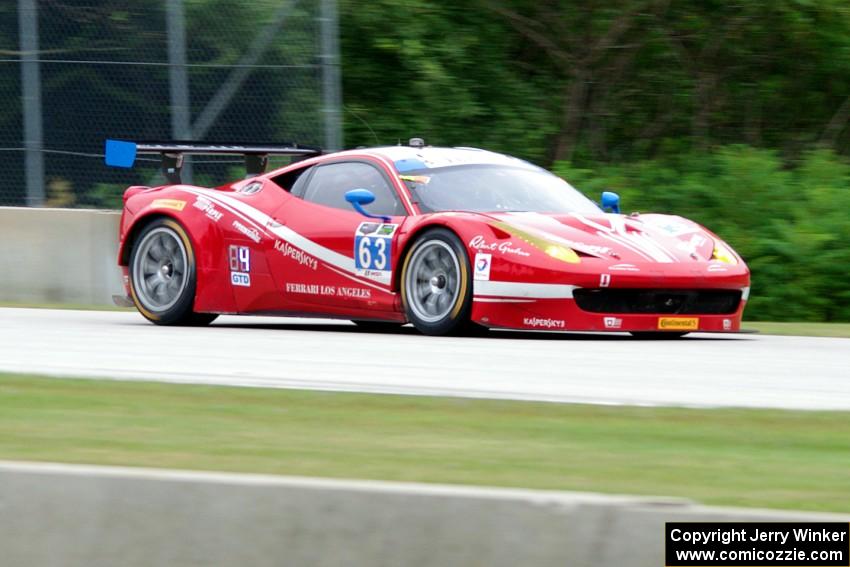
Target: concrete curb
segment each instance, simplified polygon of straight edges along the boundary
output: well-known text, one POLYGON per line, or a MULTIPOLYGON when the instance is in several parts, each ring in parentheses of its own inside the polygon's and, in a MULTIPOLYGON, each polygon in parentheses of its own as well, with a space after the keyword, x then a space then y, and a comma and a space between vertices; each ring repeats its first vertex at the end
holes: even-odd
POLYGON ((577 493, 287 477, 29 463, 0 462, 0 543, 4 565, 76 566, 227 565, 511 566, 608 566, 657 567, 662 564, 663 524, 667 521, 848 521, 849 515, 702 507, 686 500, 577 493))

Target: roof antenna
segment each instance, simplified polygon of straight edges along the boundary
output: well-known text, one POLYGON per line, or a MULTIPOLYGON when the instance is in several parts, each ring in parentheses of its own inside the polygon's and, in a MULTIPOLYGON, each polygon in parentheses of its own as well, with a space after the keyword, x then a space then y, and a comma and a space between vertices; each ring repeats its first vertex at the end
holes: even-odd
POLYGON ((356 118, 363 123, 366 127, 372 134, 375 139, 376 145, 379 146, 381 145, 378 137, 374 131, 366 121, 356 113, 347 106, 342 106, 346 111, 350 113, 356 118))

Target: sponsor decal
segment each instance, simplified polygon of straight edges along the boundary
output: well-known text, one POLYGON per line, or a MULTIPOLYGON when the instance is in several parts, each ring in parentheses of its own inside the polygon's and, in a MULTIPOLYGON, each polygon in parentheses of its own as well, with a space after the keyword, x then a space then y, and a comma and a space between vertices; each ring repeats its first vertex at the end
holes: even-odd
POLYGON ((395 231, 398 225, 392 224, 383 224, 377 229, 376 234, 384 236, 391 236, 395 231))
POLYGON ((478 252, 475 256, 474 263, 474 280, 490 280, 490 272, 492 260, 492 255, 487 253, 482 253, 478 252))
POLYGON ((273 247, 285 257, 289 258, 302 265, 310 267, 313 270, 317 270, 318 265, 318 261, 310 255, 299 249, 294 247, 287 242, 280 240, 276 240, 273 247))
POLYGON ((233 220, 232 227, 237 231, 256 243, 260 243, 261 239, 261 236, 258 230, 246 226, 237 220, 233 220))
POLYGON ((505 242, 496 242, 488 243, 482 235, 477 235, 470 240, 469 245, 472 248, 479 251, 494 252, 498 252, 504 254, 508 254, 526 257, 530 256, 530 253, 518 246, 514 246, 513 242, 509 241, 505 242))
POLYGON ((375 233, 381 225, 378 223, 368 222, 364 222, 359 225, 357 232, 365 235, 375 233))
POLYGON ((393 224, 363 223, 359 224, 354 241, 354 255, 355 267, 358 274, 369 277, 391 276, 392 236, 399 225, 393 224))
POLYGON ((338 297, 358 299, 371 299, 371 290, 367 288, 343 287, 315 284, 293 283, 289 282, 285 284, 285 291, 289 293, 333 297, 338 297))
POLYGON ((707 271, 712 272, 723 272, 728 271, 727 266, 722 263, 718 262, 711 262, 708 266, 707 271))
POLYGON ((250 287, 251 283, 250 280, 250 276, 248 273, 240 272, 231 272, 231 283, 235 286, 250 287))
POLYGON ((679 330, 686 331, 697 330, 699 327, 699 318, 671 317, 660 317, 658 320, 658 330, 679 330))
POLYGON ((217 209, 214 203, 205 197, 198 196, 193 204, 194 207, 204 212, 207 217, 217 223, 222 217, 223 213, 217 209))
POLYGON ((732 321, 729 319, 723 319, 722 323, 723 329, 727 331, 732 329, 732 321))
POLYGON ((601 274, 600 277, 600 281, 599 285, 601 288, 605 288, 610 286, 611 280, 611 275, 609 274, 601 274))
POLYGON ((611 271, 630 271, 634 272, 641 271, 638 267, 632 264, 617 264, 609 267, 608 270, 611 271))
POLYGON ((339 297, 354 298, 363 299, 367 299, 371 298, 371 289, 366 288, 340 287, 336 287, 336 295, 339 297))
POLYGON ((556 328, 562 329, 566 326, 564 320, 558 320, 546 318, 530 317, 523 318, 523 324, 530 327, 537 328, 555 329, 556 328))
POLYGON ((170 199, 157 199, 152 202, 152 207, 158 208, 162 208, 171 209, 178 211, 182 211, 184 209, 186 202, 182 200, 170 199))
POLYGON ((608 329, 620 329, 622 326, 622 319, 615 317, 604 317, 604 327, 608 329))
POLYGON ((229 265, 231 273, 231 281, 232 285, 246 287, 250 287, 250 249, 244 246, 230 245, 228 251, 229 261, 229 265))
POLYGON ((427 185, 430 181, 430 176, 420 175, 400 175, 399 178, 403 181, 409 182, 422 185, 427 185))

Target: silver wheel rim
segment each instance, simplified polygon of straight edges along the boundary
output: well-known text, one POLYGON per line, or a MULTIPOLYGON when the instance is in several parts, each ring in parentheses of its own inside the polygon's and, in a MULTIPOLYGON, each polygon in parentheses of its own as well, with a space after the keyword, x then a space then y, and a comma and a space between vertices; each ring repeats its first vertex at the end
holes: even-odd
POLYGON ((414 314, 423 321, 431 323, 444 319, 451 311, 455 305, 460 291, 460 266, 456 253, 448 244, 440 240, 431 240, 418 247, 410 261, 410 265, 405 278, 406 293, 409 305, 414 314))
POLYGON ((159 227, 147 233, 139 244, 138 253, 134 256, 133 279, 134 289, 141 304, 147 309, 153 312, 167 311, 180 299, 187 284, 188 279, 186 274, 188 266, 187 253, 181 238, 171 228, 159 227))

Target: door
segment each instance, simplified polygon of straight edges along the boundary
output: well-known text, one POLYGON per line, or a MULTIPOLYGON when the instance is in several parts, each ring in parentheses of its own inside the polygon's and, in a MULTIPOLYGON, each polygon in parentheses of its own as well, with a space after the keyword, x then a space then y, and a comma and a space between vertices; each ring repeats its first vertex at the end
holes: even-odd
POLYGON ((274 215, 280 225, 275 232, 281 237, 273 244, 274 250, 269 252, 271 269, 287 304, 297 304, 300 310, 351 316, 368 316, 376 311, 391 311, 395 309, 395 295, 390 290, 398 228, 407 214, 385 171, 369 161, 339 161, 315 166, 306 181, 293 189, 293 198, 282 205, 274 215), (354 211, 345 199, 345 192, 356 188, 368 189, 376 196, 375 202, 367 207, 370 213, 388 216, 389 221, 369 219, 354 211), (355 239, 363 249, 355 261, 355 239))

